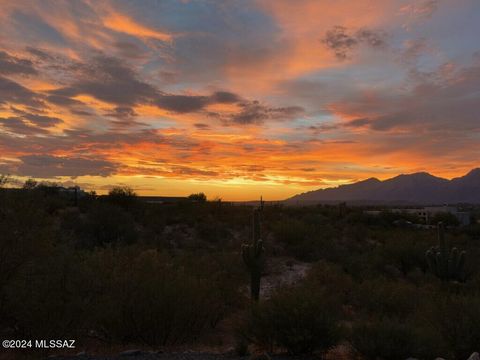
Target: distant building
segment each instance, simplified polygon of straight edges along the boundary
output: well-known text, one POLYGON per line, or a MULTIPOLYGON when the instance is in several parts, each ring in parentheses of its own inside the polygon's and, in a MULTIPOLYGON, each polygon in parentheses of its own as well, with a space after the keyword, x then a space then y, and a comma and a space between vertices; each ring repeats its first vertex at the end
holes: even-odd
POLYGON ((434 206, 419 208, 392 209, 378 210, 373 210, 365 211, 365 213, 371 215, 376 216, 380 215, 384 211, 389 211, 393 213, 405 213, 417 216, 425 222, 425 224, 430 224, 431 219, 435 217, 435 215, 448 213, 456 217, 460 225, 464 226, 469 225, 471 221, 471 217, 469 212, 463 211, 459 211, 457 207, 450 206, 444 205, 446 206, 434 206))
POLYGON ((457 207, 448 206, 444 206, 439 206, 425 207, 424 210, 426 223, 429 223, 431 218, 438 214, 447 213, 455 216, 459 222, 460 225, 465 226, 470 224, 471 218, 471 213, 463 211, 459 211, 457 207))

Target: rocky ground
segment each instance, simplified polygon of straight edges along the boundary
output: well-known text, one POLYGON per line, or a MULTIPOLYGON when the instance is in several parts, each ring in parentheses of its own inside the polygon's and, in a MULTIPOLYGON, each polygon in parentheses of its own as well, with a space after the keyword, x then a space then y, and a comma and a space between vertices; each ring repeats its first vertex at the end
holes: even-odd
POLYGON ((262 278, 261 289, 261 296, 268 298, 274 290, 282 286, 288 286, 293 285, 301 280, 306 275, 312 264, 297 261, 290 258, 273 258, 267 265, 267 274, 262 278))

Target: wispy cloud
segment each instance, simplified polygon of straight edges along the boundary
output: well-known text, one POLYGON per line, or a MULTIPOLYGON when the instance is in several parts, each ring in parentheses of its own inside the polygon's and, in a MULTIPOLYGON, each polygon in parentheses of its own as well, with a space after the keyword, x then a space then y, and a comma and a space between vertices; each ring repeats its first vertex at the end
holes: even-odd
POLYGON ((480 63, 475 35, 479 30, 479 4, 473 0, 372 1, 256 0, 241 2, 127 1, 21 1, 3 1, 0 17, 0 171, 21 177, 55 178, 59 182, 76 181, 103 189, 114 183, 129 183, 150 193, 187 194, 198 190, 231 199, 254 198, 261 193, 268 198, 281 198, 321 186, 331 186, 372 176, 383 178, 396 173, 422 169, 449 177, 478 166, 480 63))

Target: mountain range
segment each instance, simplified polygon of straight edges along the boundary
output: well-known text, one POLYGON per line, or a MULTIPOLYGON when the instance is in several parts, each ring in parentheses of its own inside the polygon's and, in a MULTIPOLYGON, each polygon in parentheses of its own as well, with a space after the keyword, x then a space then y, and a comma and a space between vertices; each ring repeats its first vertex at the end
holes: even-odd
POLYGON ((480 203, 480 168, 476 168, 465 175, 450 180, 434 176, 425 172, 409 174, 404 174, 382 181, 376 178, 371 178, 351 184, 330 188, 316 190, 296 195, 286 200, 287 203, 316 203, 341 202, 374 203, 385 203, 432 204, 480 203))

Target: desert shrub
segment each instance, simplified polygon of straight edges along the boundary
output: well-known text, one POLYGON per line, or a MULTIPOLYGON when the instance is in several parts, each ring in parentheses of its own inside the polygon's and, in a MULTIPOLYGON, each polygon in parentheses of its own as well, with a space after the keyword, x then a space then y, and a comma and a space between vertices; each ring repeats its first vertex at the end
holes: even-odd
POLYGON ((140 342, 150 345, 170 345, 181 344, 195 340, 218 321, 219 298, 215 282, 194 275, 175 265, 166 255, 151 250, 144 251, 137 255, 122 256, 110 250, 98 257, 96 267, 104 270, 103 289, 102 294, 98 299, 95 315, 97 326, 110 339, 121 342, 140 342))
POLYGON ((13 317, 5 308, 8 302, 17 301, 7 295, 7 291, 18 279, 19 275, 37 259, 47 255, 52 247, 54 236, 52 220, 43 207, 42 197, 37 194, 16 193, 4 193, 0 203, 0 320, 3 324, 13 317))
POLYGON ((51 248, 49 254, 40 255, 35 260, 22 270, 16 280, 8 289, 8 312, 15 320, 16 335, 25 338, 52 339, 75 338, 86 333, 87 317, 89 306, 94 300, 93 295, 88 285, 88 280, 84 276, 82 261, 79 256, 72 254, 69 250, 58 248, 51 248))
POLYGON ((432 329, 423 329, 416 326, 410 321, 401 320, 397 318, 387 318, 385 317, 359 321, 352 327, 349 339, 354 349, 367 359, 378 360, 403 360, 411 357, 428 358, 432 358, 441 353, 441 340, 432 329))
POLYGON ((339 339, 338 316, 338 308, 330 298, 322 291, 313 291, 304 286, 297 288, 285 288, 277 292, 269 299, 254 305, 244 328, 243 333, 245 337, 254 344, 271 349, 276 347, 287 350, 291 354, 306 354, 317 350, 324 351, 336 344, 339 339))
POLYGON ((409 283, 402 281, 392 281, 380 277, 375 279, 367 280, 362 283, 357 285, 357 289, 354 295, 354 304, 358 310, 371 314, 376 314, 380 316, 394 316, 403 317, 414 311, 421 299, 421 293, 419 288, 409 283))
POLYGON ((204 279, 208 279, 211 285, 215 288, 216 306, 215 316, 212 316, 211 321, 212 325, 216 324, 223 318, 232 312, 243 307, 248 300, 247 295, 240 292, 241 286, 247 286, 249 279, 242 258, 238 256, 238 252, 210 252, 200 253, 197 251, 176 257, 176 263, 182 265, 186 272, 193 274, 204 279))
POLYGON ((311 289, 320 290, 327 292, 329 296, 334 297, 337 304, 342 305, 350 305, 354 290, 355 290, 355 285, 350 275, 344 272, 342 268, 335 264, 324 261, 319 261, 312 266, 305 279, 302 285, 311 289))
POLYGON ((430 218, 429 221, 430 224, 437 224, 440 222, 444 223, 447 226, 458 226, 460 223, 457 217, 454 215, 450 213, 437 213, 430 218))
POLYGON ((480 341, 480 301, 477 295, 471 296, 446 294, 436 295, 434 300, 429 303, 430 307, 424 310, 428 317, 431 324, 440 331, 444 341, 454 359, 467 359, 474 351, 479 351, 480 341))
POLYGON ((284 221, 278 222, 274 228, 274 234, 277 240, 287 245, 294 245, 300 243, 304 241, 314 233, 312 226, 300 220, 296 219, 287 219, 284 221))
POLYGON ((207 197, 206 196, 203 192, 198 192, 200 193, 193 193, 188 196, 188 199, 192 201, 195 201, 200 203, 204 203, 207 201, 207 197))
POLYGON ((273 233, 276 239, 285 246, 286 251, 298 259, 304 261, 313 261, 318 259, 321 249, 322 244, 315 231, 315 227, 301 220, 292 218, 291 220, 287 218, 282 221, 276 222, 273 226, 273 233))
POLYGON ((415 269, 419 267, 422 271, 426 271, 425 249, 431 246, 431 242, 427 241, 413 232, 406 232, 401 231, 397 232, 392 232, 385 234, 385 242, 381 250, 381 258, 384 264, 392 265, 399 269, 404 276, 415 269))
POLYGON ((136 240, 138 236, 135 223, 131 215, 120 207, 104 203, 96 203, 87 213, 80 216, 68 216, 64 217, 63 227, 72 229, 78 245, 87 248, 92 248, 97 246, 114 245, 131 244, 136 240))
POLYGON ((207 242, 222 245, 226 245, 229 241, 231 239, 231 235, 227 227, 222 223, 213 218, 209 218, 202 221, 197 222, 196 227, 197 234, 199 238, 207 242))
POLYGON ((105 199, 108 202, 122 207, 128 210, 132 210, 138 202, 137 196, 133 189, 127 186, 114 186, 109 192, 105 199))
POLYGON ((418 224, 423 222, 416 214, 412 214, 405 212, 400 212, 400 213, 387 210, 388 211, 382 211, 380 215, 377 218, 379 222, 378 223, 383 225, 385 226, 389 226, 393 225, 396 221, 400 220, 407 221, 418 224))

